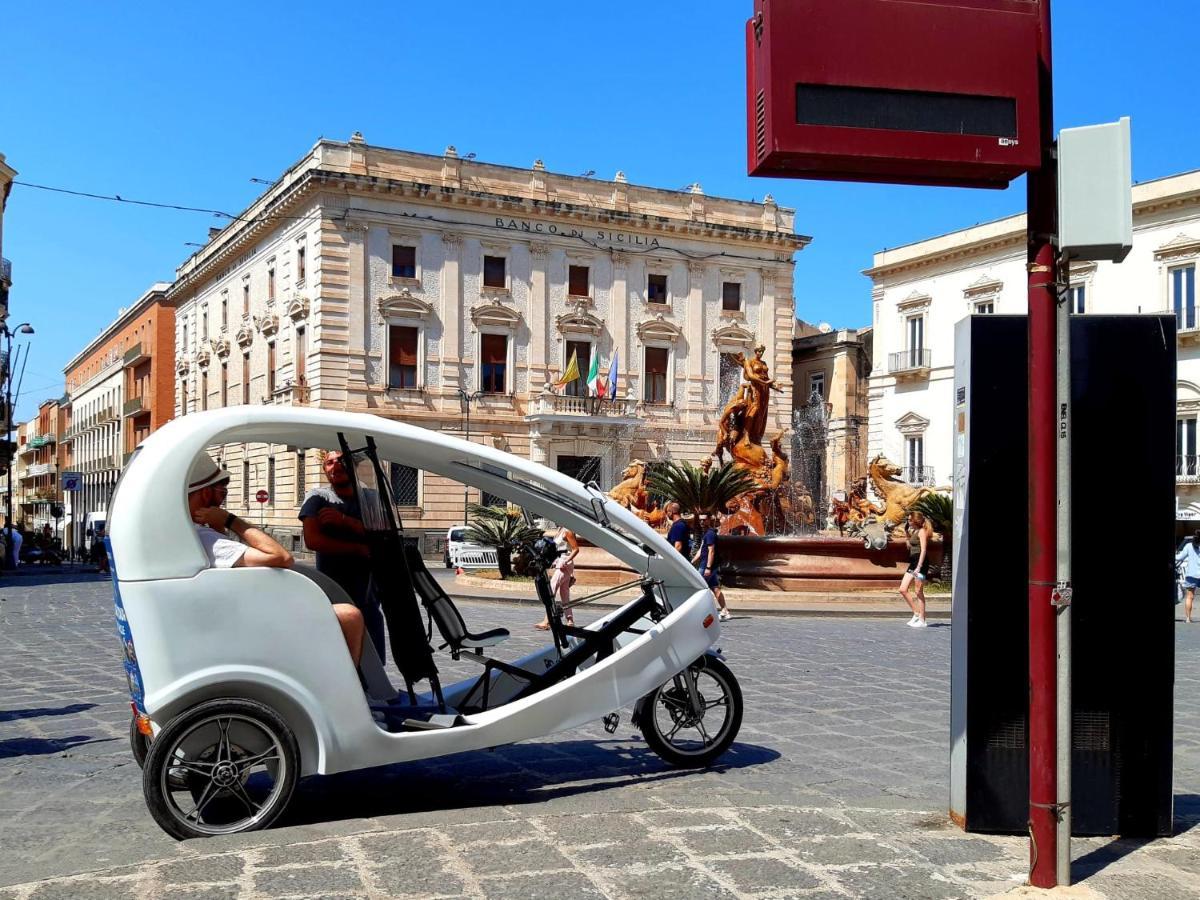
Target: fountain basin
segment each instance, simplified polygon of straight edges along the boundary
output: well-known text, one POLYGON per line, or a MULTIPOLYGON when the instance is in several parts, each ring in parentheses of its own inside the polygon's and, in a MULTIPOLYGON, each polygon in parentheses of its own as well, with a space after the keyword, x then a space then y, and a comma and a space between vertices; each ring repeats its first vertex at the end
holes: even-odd
MULTIPOLYGON (((908 546, 905 540, 891 540, 882 551, 868 551, 860 538, 815 535, 764 537, 720 536, 718 544, 722 583, 727 586, 753 589, 799 592, 876 591, 897 586, 908 566, 908 546)), ((578 583, 588 585, 611 585, 634 579, 636 573, 601 548, 584 544, 575 562, 575 575, 578 583)), ((941 565, 944 545, 935 539, 929 550, 931 566, 941 565)))

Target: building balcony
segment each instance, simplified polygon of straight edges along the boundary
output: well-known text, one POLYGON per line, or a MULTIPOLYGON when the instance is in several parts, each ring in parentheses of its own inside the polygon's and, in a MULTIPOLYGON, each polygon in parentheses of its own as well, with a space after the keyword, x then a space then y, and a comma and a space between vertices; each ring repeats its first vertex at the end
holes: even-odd
POLYGON ((1200 455, 1177 455, 1176 474, 1176 484, 1200 484, 1200 455))
POLYGON ((47 475, 51 474, 57 471, 57 466, 53 463, 38 463, 27 467, 22 477, 29 478, 47 475))
POLYGON ((898 380, 920 379, 928 377, 931 366, 931 351, 927 349, 911 349, 889 354, 888 361, 888 373, 898 380))
POLYGON ((1177 336, 1177 343, 1182 346, 1200 344, 1200 310, 1194 306, 1189 308, 1182 308, 1178 310, 1173 308, 1162 311, 1160 314, 1173 316, 1176 320, 1177 336))
POLYGON ((10 260, 6 258, 0 258, 0 285, 7 287, 11 286, 12 280, 12 265, 10 260))
POLYGON ((150 349, 148 344, 139 341, 131 346, 123 355, 122 360, 122 367, 128 367, 133 366, 150 359, 150 349))
POLYGON ((265 404, 270 403, 284 405, 306 405, 309 401, 309 387, 303 378, 296 381, 289 379, 279 385, 268 395, 263 397, 261 402, 265 404))
POLYGON ((619 426, 635 424, 641 421, 637 415, 637 402, 629 398, 604 399, 591 397, 578 397, 544 392, 535 396, 529 404, 526 420, 533 422, 585 422, 592 424, 619 426))
POLYGON ((901 480, 910 484, 921 486, 935 486, 933 466, 919 466, 917 467, 905 467, 902 471, 901 476, 901 480))
POLYGON ((123 415, 127 417, 149 412, 149 408, 145 404, 144 400, 145 398, 141 396, 136 396, 129 399, 124 402, 122 410, 123 415))

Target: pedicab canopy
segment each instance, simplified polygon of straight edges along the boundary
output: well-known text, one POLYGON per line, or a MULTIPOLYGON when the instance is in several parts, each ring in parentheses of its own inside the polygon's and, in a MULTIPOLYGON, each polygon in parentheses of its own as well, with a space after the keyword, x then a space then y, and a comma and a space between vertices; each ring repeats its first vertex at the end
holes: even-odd
POLYGON ((363 446, 372 437, 380 458, 423 469, 493 493, 581 534, 637 571, 661 580, 665 589, 675 588, 690 594, 705 588, 697 573, 654 530, 596 490, 546 467, 495 449, 374 415, 310 408, 238 406, 186 415, 168 423, 143 441, 123 473, 110 508, 110 534, 113 556, 121 582, 190 578, 209 566, 187 508, 188 475, 197 454, 229 444, 256 443, 327 449, 338 448, 340 434, 351 447, 363 446))

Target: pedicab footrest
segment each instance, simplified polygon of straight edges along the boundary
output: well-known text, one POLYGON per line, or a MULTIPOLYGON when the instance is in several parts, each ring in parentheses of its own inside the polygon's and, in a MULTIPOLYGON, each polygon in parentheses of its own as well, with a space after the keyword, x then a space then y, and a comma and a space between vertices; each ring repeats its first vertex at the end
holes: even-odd
POLYGON ((459 714, 437 714, 426 720, 408 718, 404 720, 403 725, 406 729, 417 730, 437 730, 451 728, 465 723, 459 714))

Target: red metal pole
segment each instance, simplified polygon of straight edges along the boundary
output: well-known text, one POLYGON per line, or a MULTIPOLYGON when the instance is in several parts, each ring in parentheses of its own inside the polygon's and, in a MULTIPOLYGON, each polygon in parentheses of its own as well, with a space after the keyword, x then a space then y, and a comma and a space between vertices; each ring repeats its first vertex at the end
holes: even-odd
POLYGON ((1029 421, 1029 572, 1028 595, 1029 617, 1029 775, 1030 885, 1043 888, 1056 887, 1056 813, 1057 793, 1056 702, 1056 625, 1052 594, 1056 578, 1056 342, 1057 172, 1054 137, 1050 0, 1040 0, 1041 28, 1039 52, 1042 160, 1042 169, 1027 176, 1028 223, 1029 421))

